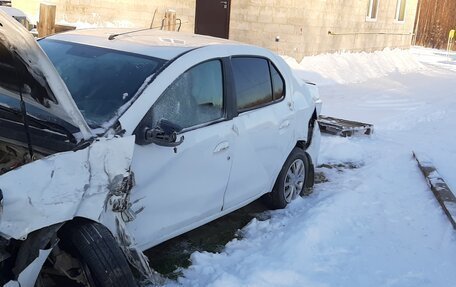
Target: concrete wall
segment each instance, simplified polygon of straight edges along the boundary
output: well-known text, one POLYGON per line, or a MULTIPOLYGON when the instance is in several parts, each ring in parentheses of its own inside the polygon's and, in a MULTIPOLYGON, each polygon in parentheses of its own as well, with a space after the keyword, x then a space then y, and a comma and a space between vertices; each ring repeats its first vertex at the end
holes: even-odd
POLYGON ((177 17, 181 19, 183 23, 181 31, 192 33, 194 31, 195 11, 195 0, 45 0, 12 0, 12 5, 17 8, 21 9, 33 18, 38 20, 39 6, 40 2, 43 2, 57 5, 56 20, 57 23, 67 22, 70 23, 77 23, 83 27, 97 26, 116 27, 124 27, 128 28, 132 27, 150 27, 155 10, 157 10, 153 26, 160 27, 162 20, 167 9, 172 9, 176 10, 177 17))
POLYGON ((396 22, 395 17, 397 0, 380 0, 377 21, 366 21, 368 0, 250 0, 232 0, 230 38, 240 41, 260 45, 276 51, 299 59, 303 56, 344 50, 357 51, 371 51, 391 47, 405 48, 410 46, 417 5, 417 0, 407 0, 405 18, 405 22, 396 22), (342 33, 347 35, 329 35, 328 31, 335 33, 342 33), (280 36, 280 43, 275 42, 276 36, 280 36), (359 33, 388 33, 386 34, 357 34, 359 33), (392 34, 408 34, 409 35, 394 35, 392 34))
MULTIPOLYGON (((230 39, 262 46, 283 54, 291 56, 300 60, 304 55, 308 55, 345 50, 350 51, 371 51, 391 47, 406 48, 410 46, 417 5, 417 0, 407 0, 405 18, 404 22, 395 22, 396 0, 379 0, 378 16, 376 21, 366 21, 367 8, 369 0, 231 0, 230 39), (280 42, 275 42, 276 36, 280 36, 280 42), (343 35, 329 35, 328 31, 338 34, 343 35)), ((107 26, 146 27, 150 25, 155 9, 158 10, 153 26, 159 26, 166 10, 171 8, 177 11, 177 17, 183 20, 182 32, 194 32, 195 6, 195 0, 50 0, 46 2, 57 4, 57 22, 62 21, 73 23, 80 22, 107 26)), ((13 5, 36 17, 40 0, 13 0, 13 5)))

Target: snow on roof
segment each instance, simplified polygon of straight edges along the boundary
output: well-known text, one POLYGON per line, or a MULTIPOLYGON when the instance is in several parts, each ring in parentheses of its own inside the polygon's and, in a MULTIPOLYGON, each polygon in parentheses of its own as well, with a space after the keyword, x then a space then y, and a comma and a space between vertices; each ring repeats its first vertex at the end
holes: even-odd
POLYGON ((118 50, 147 55, 166 59, 170 59, 182 53, 191 49, 209 45, 243 45, 240 43, 224 39, 207 36, 166 31, 149 29, 141 31, 137 31, 130 29, 100 29, 87 29, 75 30, 68 32, 51 36, 49 39, 66 41, 118 50), (127 34, 116 36, 113 40, 108 40, 111 35, 126 33, 127 32, 132 32, 127 34))

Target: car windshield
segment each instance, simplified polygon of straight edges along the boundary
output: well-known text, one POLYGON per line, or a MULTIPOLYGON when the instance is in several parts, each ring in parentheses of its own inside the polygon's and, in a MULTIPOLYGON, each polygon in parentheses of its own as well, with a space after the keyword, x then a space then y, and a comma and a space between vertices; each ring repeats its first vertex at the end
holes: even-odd
POLYGON ((99 127, 119 116, 125 105, 132 101, 147 79, 163 66, 166 60, 126 52, 50 39, 44 39, 38 42, 54 65, 66 85, 78 107, 91 127, 99 127))

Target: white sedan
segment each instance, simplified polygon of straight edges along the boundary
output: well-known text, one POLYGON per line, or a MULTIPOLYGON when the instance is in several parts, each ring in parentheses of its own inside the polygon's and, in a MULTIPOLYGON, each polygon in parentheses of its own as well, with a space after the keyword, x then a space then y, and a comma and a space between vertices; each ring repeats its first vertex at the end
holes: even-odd
POLYGON ((209 37, 151 30, 132 31, 118 30, 82 30, 51 36, 38 42, 12 18, 0 11, 0 285, 15 286, 65 286, 64 280, 74 280, 85 286, 135 286, 137 281, 151 280, 152 273, 142 251, 229 213, 263 196, 273 208, 283 208, 313 185, 313 174, 319 148, 320 134, 316 123, 321 107, 317 88, 295 77, 286 63, 274 53, 262 48, 209 37))

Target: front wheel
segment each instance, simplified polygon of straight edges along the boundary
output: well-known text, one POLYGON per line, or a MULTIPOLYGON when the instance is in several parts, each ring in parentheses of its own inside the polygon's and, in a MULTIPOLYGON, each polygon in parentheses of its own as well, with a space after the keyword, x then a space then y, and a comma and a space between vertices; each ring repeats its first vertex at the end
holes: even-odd
POLYGON ((79 221, 65 227, 60 231, 62 242, 56 246, 48 263, 43 269, 37 282, 34 287, 51 286, 73 286, 96 287, 137 287, 134 276, 126 259, 116 240, 107 228, 99 223, 82 221, 79 221))
POLYGON ((308 158, 303 150, 299 148, 294 148, 288 157, 283 166, 276 181, 273 189, 269 197, 269 201, 272 208, 277 209, 285 208, 290 202, 298 196, 303 195, 306 185, 307 176, 310 164, 308 158))
POLYGON ((69 237, 72 244, 75 248, 84 270, 89 280, 91 286, 102 287, 106 287, 110 286, 115 287, 133 287, 137 286, 130 268, 124 255, 117 242, 108 229, 99 223, 89 222, 73 226, 69 237))

